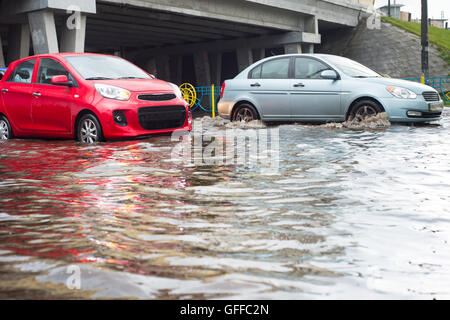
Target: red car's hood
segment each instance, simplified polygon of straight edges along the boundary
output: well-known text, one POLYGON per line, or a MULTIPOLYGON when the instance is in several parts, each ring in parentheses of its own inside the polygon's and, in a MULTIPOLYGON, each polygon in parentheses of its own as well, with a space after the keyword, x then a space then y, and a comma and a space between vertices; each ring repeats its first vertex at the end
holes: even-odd
POLYGON ((96 80, 95 83, 99 83, 106 84, 122 88, 133 92, 173 92, 174 90, 171 84, 165 81, 157 79, 126 79, 122 80, 96 80))

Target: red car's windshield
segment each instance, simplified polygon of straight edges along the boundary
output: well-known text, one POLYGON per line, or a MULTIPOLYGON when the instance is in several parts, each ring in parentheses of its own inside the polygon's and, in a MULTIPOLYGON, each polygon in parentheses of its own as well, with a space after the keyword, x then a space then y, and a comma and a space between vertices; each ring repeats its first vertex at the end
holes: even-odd
POLYGON ((65 58, 82 77, 87 80, 99 80, 122 79, 152 79, 152 77, 134 65, 121 58, 109 56, 93 55, 80 55, 78 56, 67 56, 65 58))

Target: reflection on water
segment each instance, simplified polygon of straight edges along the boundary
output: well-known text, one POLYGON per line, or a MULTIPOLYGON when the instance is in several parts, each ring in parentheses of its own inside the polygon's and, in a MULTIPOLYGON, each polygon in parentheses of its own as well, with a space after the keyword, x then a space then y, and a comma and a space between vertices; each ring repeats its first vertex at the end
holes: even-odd
MULTIPOLYGON (((185 166, 170 159, 171 151, 175 143, 167 136, 127 142, 112 142, 91 146, 83 146, 70 141, 14 140, 0 143, 0 298, 133 298, 188 299, 226 298, 237 299, 410 298, 450 298, 450 162, 450 122, 447 114, 439 126, 394 126, 374 131, 289 124, 280 126, 280 175, 260 175, 257 168, 234 166, 185 166), (65 285, 69 276, 67 266, 77 265, 81 271, 81 290, 71 290, 65 285)), ((203 127, 237 127, 222 120, 202 118, 203 127)), ((257 123, 249 126, 251 130, 264 130, 264 125, 257 123)))

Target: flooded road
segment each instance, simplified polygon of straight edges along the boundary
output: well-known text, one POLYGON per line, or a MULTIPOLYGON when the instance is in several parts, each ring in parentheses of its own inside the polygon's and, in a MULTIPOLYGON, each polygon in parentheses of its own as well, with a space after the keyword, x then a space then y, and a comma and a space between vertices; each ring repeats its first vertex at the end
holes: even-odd
MULTIPOLYGON (((138 141, 110 142, 92 146, 83 146, 71 141, 16 140, 0 142, 0 298, 41 299, 64 298, 222 299, 450 299, 450 113, 448 109, 439 125, 411 126, 396 125, 376 130, 361 130, 292 124, 276 126, 279 131, 279 174, 262 175, 257 166, 223 165, 187 165, 170 159, 176 143, 167 135, 138 141)), ((220 120, 202 119, 195 123, 225 131, 226 123, 220 120)), ((268 130, 260 125, 245 130, 268 130)))

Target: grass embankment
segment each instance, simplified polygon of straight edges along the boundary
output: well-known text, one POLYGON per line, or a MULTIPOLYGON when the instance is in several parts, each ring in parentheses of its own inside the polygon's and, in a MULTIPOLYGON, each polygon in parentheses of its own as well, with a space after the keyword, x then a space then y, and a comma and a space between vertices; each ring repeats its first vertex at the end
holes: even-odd
MULTIPOLYGON (((433 26, 429 26, 429 41, 437 47, 440 52, 441 56, 446 62, 450 66, 450 30, 441 29, 433 26)), ((390 17, 381 17, 382 22, 387 22, 408 32, 421 36, 421 24, 414 22, 409 22, 394 18, 390 17)))

